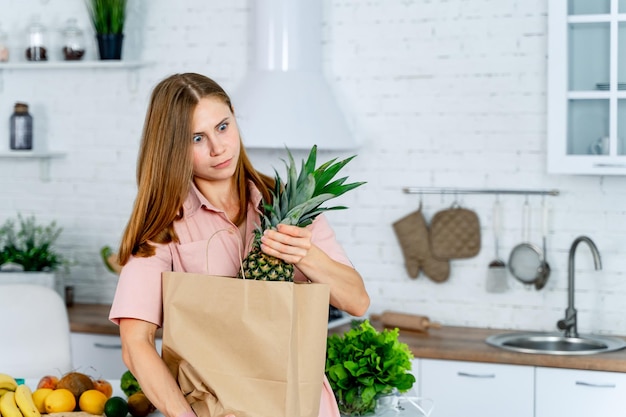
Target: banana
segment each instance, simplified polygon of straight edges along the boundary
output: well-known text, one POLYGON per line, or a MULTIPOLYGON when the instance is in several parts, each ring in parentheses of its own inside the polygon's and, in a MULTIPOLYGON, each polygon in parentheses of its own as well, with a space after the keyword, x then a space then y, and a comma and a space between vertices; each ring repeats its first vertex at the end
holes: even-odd
POLYGON ((7 392, 9 392, 9 390, 7 389, 1 388, 0 391, 0 397, 7 392))
POLYGON ((23 384, 18 386, 15 392, 15 401, 19 409, 24 417, 41 417, 41 414, 38 409, 34 403, 31 389, 26 385, 23 384))
POLYGON ((0 399, 0 412, 3 417, 23 417, 23 416, 18 407, 15 401, 15 394, 12 390, 3 395, 0 399))
POLYGON ((15 379, 11 376, 7 374, 0 373, 0 389, 5 389, 9 391, 14 391, 17 387, 17 383, 15 379))

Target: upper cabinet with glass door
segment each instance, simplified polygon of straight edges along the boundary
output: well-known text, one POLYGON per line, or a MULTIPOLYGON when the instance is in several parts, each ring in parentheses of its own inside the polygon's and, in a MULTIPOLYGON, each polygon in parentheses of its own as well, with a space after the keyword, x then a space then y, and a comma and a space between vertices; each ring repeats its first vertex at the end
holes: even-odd
POLYGON ((586 174, 606 175, 611 174, 626 175, 626 0, 549 0, 548 83, 548 172, 553 173, 586 174))

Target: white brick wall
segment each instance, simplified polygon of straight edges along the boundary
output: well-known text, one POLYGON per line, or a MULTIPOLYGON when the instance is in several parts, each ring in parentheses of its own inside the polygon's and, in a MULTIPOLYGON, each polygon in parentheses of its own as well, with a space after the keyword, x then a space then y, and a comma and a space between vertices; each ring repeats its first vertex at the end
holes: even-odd
MULTIPOLYGON (((372 297, 371 311, 393 309, 429 315, 444 324, 551 330, 566 308, 567 260, 570 243, 582 233, 594 238, 603 256, 604 270, 596 273, 587 247, 578 247, 576 300, 581 331, 626 335, 624 299, 626 288, 623 235, 626 231, 622 177, 562 176, 546 175, 546 0, 409 0, 399 1, 325 0, 324 5, 323 51, 325 72, 362 146, 347 171, 353 179, 369 183, 341 200, 352 209, 328 215, 338 235, 367 284, 372 297), (563 195, 548 198, 551 210, 548 259, 553 271, 546 288, 538 292, 511 281, 512 289, 503 294, 488 294, 484 289, 488 264, 494 256, 491 222, 492 195, 458 196, 459 203, 478 212, 483 233, 482 250, 476 258, 453 261, 450 280, 439 285, 422 276, 409 280, 391 223, 419 206, 419 196, 402 194, 403 186, 495 188, 558 188, 563 195)), ((135 159, 147 98, 154 83, 173 72, 196 71, 206 73, 232 91, 246 75, 249 2, 243 0, 201 1, 132 0, 124 53, 125 59, 141 59, 155 63, 136 72, 136 82, 125 70, 0 71, 0 132, 7 132, 0 149, 8 148, 8 118, 16 100, 29 102, 36 124, 35 145, 68 152, 64 159, 51 161, 50 182, 40 182, 38 162, 0 159, 0 221, 19 212, 35 214, 41 221, 57 220, 64 228, 59 247, 76 261, 66 281, 75 285, 77 301, 109 303, 117 281, 98 260, 99 247, 117 244, 134 199, 135 159)), ((50 30, 50 48, 59 46, 58 28, 72 15, 92 35, 82 2, 19 1, 0 0, 0 25, 10 32, 13 59, 22 59, 28 17, 38 12, 50 30)), ((501 253, 506 256, 520 240, 522 196, 501 196, 505 214, 501 253)), ((451 196, 425 195, 423 201, 426 218, 454 203, 451 196)), ((250 151, 259 168, 282 167, 279 152, 250 151)), ((534 219, 533 240, 540 244, 540 198, 531 198, 534 219)), ((89 60, 95 56, 95 43, 90 41, 89 60)), ((322 152, 322 158, 336 156, 322 152)))

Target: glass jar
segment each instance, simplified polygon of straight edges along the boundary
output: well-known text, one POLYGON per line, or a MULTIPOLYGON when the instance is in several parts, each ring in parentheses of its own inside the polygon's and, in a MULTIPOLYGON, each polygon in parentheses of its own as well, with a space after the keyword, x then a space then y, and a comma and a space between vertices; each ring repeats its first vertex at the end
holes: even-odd
POLYGON ((14 111, 10 118, 10 149, 15 150, 28 150, 32 149, 33 136, 32 134, 33 122, 32 117, 29 113, 27 104, 19 102, 15 104, 14 111))
POLYGON ((0 62, 7 62, 9 59, 8 38, 7 33, 3 31, 1 25, 0 27, 0 62))
POLYGON ((77 25, 77 21, 74 17, 67 20, 66 26, 63 31, 63 55, 65 60, 81 60, 85 52, 84 43, 84 38, 82 30, 77 25))
POLYGON ((38 18, 34 18, 28 29, 29 39, 29 43, 26 52, 26 58, 30 61, 46 61, 48 53, 44 43, 44 38, 45 30, 44 26, 40 23, 38 18))

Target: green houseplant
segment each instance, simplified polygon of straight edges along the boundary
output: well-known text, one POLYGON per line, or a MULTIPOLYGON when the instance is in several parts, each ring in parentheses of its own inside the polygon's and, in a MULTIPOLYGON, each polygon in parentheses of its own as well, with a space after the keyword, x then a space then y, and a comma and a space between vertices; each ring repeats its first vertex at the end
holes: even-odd
POLYGON ((41 271, 51 272, 57 270, 65 261, 64 257, 54 250, 53 246, 62 230, 54 221, 47 225, 38 224, 34 216, 24 217, 18 213, 17 219, 8 219, 0 228, 0 268, 5 269, 9 266, 13 266, 28 272, 41 271))
POLYGON ((379 332, 366 320, 341 335, 334 334, 327 339, 327 356, 325 370, 328 379, 338 401, 340 412, 345 415, 358 416, 373 414, 375 410, 377 401, 380 397, 391 394, 396 390, 400 392, 405 392, 412 388, 416 378, 410 373, 412 353, 406 344, 399 342, 398 337, 399 333, 398 329, 385 329, 379 332))
POLYGON ((101 60, 114 59, 121 59, 122 46, 124 26, 125 25, 127 0, 86 0, 87 7, 96 35, 101 60))

